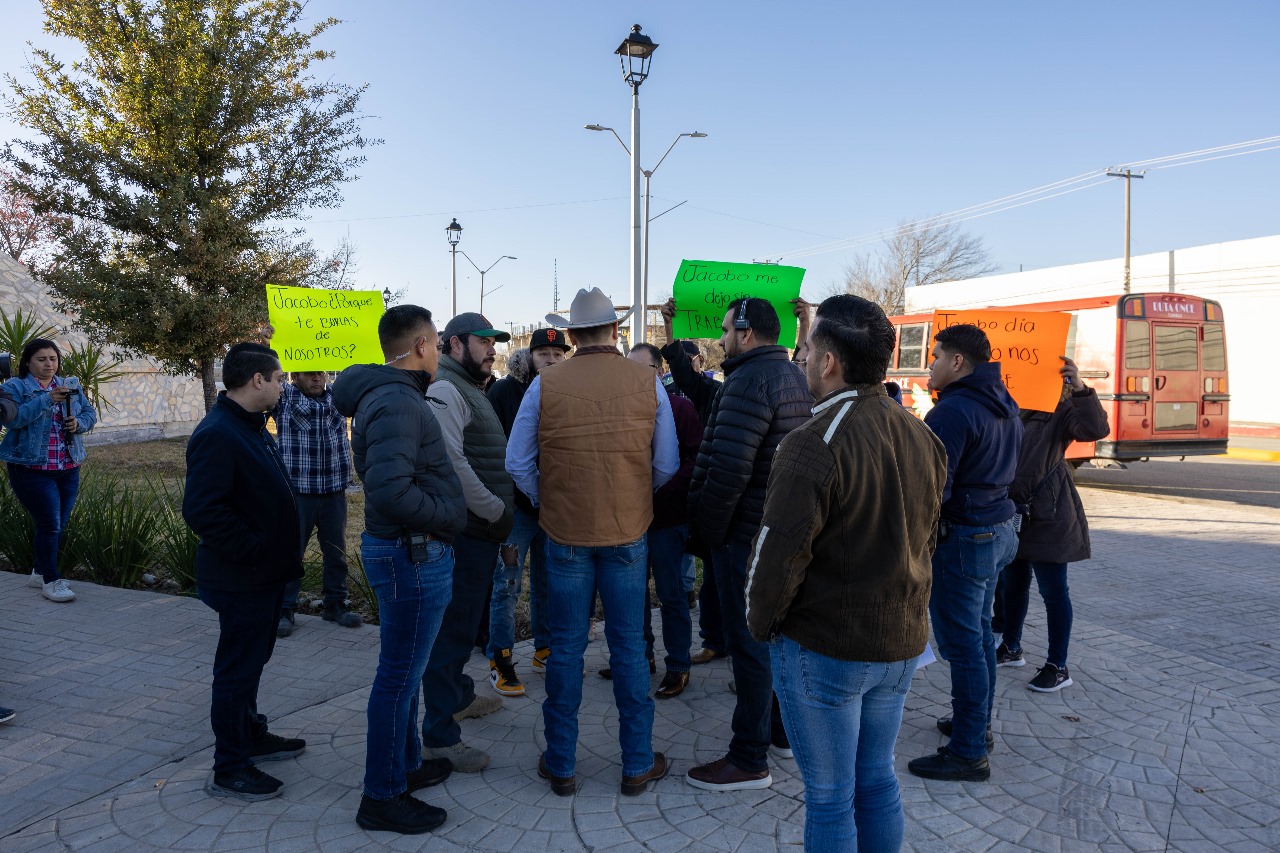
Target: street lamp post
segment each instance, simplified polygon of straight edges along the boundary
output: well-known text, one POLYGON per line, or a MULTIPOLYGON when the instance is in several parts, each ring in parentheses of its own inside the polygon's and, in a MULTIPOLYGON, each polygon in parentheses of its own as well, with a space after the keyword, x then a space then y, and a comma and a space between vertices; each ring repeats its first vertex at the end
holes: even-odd
MULTIPOLYGON (((500 257, 487 267, 482 269, 464 252, 460 252, 463 256, 477 271, 480 275, 480 313, 483 314, 483 309, 484 297, 487 295, 485 291, 484 278, 488 271, 497 265, 501 260, 506 259, 517 260, 515 256, 504 255, 500 257)), ((497 289, 501 289, 501 285, 488 293, 496 292, 497 289)), ((455 307, 455 317, 456 315, 456 305, 455 307)))
POLYGON ((393 295, 388 286, 383 290, 384 304, 384 308, 390 307, 390 302, 393 295))
POLYGON ((629 152, 631 160, 631 254, 631 288, 633 300, 633 311, 630 320, 632 342, 644 341, 646 306, 643 301, 641 267, 642 245, 642 230, 640 199, 642 171, 640 165, 640 114, 638 96, 639 87, 648 76, 652 55, 658 46, 651 38, 641 33, 641 26, 637 24, 614 52, 618 55, 624 79, 632 90, 631 131, 631 144, 629 152))
POLYGON ((452 291, 452 312, 451 317, 457 315, 457 288, 456 265, 457 246, 460 240, 462 229, 456 218, 453 218, 451 224, 445 228, 451 250, 452 262, 452 273, 451 277, 452 291))

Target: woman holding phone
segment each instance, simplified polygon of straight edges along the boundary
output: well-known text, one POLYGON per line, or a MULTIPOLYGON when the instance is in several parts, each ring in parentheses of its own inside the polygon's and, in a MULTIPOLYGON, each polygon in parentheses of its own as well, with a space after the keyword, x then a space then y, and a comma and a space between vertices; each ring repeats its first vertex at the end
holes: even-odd
POLYGON ((0 461, 6 462, 9 481, 15 496, 35 522, 34 568, 29 584, 41 588, 43 596, 53 602, 71 602, 76 596, 57 569, 62 539, 79 489, 79 467, 86 456, 82 436, 93 428, 97 416, 76 378, 60 376, 61 352, 54 341, 37 337, 26 344, 20 358, 16 377, 4 383, 3 388, 18 405, 17 417, 9 424, 0 446, 0 461))

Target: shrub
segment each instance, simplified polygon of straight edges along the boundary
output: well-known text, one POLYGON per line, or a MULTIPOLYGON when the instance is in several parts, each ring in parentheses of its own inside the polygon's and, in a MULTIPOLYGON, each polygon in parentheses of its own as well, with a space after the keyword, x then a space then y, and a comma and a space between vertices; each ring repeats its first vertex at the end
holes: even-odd
POLYGON ((91 475, 82 479, 81 491, 65 535, 62 561, 67 567, 80 566, 85 569, 90 580, 96 583, 127 588, 136 586, 142 574, 154 566, 156 554, 155 544, 159 513, 150 497, 121 484, 118 479, 91 475))
POLYGON ((163 480, 147 480, 155 510, 155 558, 160 565, 185 592, 194 591, 196 584, 196 552, 199 540, 181 515, 183 486, 163 480))
POLYGON ((14 571, 29 572, 34 565, 34 525, 30 516, 17 499, 9 485, 7 473, 0 474, 0 555, 14 571))

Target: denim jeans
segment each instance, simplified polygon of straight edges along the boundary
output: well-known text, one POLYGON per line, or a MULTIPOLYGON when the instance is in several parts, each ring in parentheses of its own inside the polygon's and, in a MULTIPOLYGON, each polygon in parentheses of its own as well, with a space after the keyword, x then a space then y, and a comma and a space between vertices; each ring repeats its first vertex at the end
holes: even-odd
POLYGON ((421 765, 421 746, 417 726, 418 690, 451 593, 454 563, 452 548, 436 540, 429 541, 425 560, 413 563, 407 547, 364 533, 361 548, 365 574, 378 600, 380 629, 379 663, 368 702, 368 723, 364 793, 373 799, 388 800, 407 790, 406 774, 421 765))
POLYGON ((720 601, 713 567, 711 561, 703 561, 703 582, 699 592, 699 635, 702 647, 718 652, 727 652, 727 644, 725 640, 720 601))
MULTIPOLYGON (((683 555, 681 565, 681 574, 686 596, 693 591, 696 584, 696 569, 693 555, 687 553, 683 555)), ((687 524, 685 527, 687 537, 687 524)))
POLYGON ((490 609, 490 638, 486 653, 491 660, 499 649, 511 649, 514 644, 514 629, 516 605, 521 595, 523 568, 529 554, 531 588, 530 613, 535 649, 549 647, 545 619, 545 535, 539 526, 537 516, 516 506, 513 527, 506 541, 517 546, 517 564, 514 570, 509 570, 499 557, 494 568, 490 609), (541 602, 539 598, 536 578, 541 580, 541 602))
POLYGON ((281 609, 283 583, 274 591, 229 591, 197 587, 198 598, 218 614, 220 631, 213 666, 210 719, 215 738, 214 773, 232 772, 248 765, 252 744, 268 730, 266 717, 258 713, 256 703, 262 673, 273 652, 281 609))
POLYGON ((546 666, 546 697, 543 708, 546 749, 543 760, 549 774, 564 777, 575 775, 579 709, 582 701, 583 666, 594 594, 597 590, 606 612, 605 633, 610 653, 613 691, 618 710, 623 776, 646 774, 653 767, 652 736, 654 703, 649 694, 650 677, 644 651, 641 604, 647 595, 645 538, 619 546, 581 547, 560 544, 548 537, 546 546, 550 636, 553 652, 546 666))
POLYGON ((475 699, 474 680, 463 671, 474 646, 475 637, 492 579, 492 567, 498 555, 499 544, 461 534, 455 539, 451 594, 422 679, 424 709, 422 729, 424 745, 429 748, 449 747, 461 742, 461 729, 453 714, 469 706, 475 699))
POLYGON ((732 732, 728 756, 732 764, 746 772, 757 772, 768 769, 767 754, 773 727, 782 725, 774 703, 769 647, 767 643, 756 641, 750 634, 746 617, 746 596, 747 564, 751 550, 750 543, 735 541, 712 550, 712 560, 720 601, 727 651, 732 659, 732 670, 736 684, 736 702, 731 724, 732 732))
POLYGON ((952 525, 948 540, 938 542, 932 559, 933 577, 930 612, 939 655, 950 663, 952 689, 953 733, 950 747, 959 757, 976 759, 986 755, 985 731, 990 724, 996 677, 995 647, 991 624, 995 588, 1001 570, 1016 554, 1018 540, 1010 520, 993 526, 972 526, 952 525))
POLYGON ((79 467, 56 471, 37 470, 26 466, 9 463, 7 467, 9 481, 15 497, 31 516, 34 524, 34 569, 47 584, 59 578, 58 561, 64 535, 78 492, 80 475, 79 467))
MULTIPOLYGON (((684 579, 682 562, 688 526, 679 525, 648 531, 647 538, 648 559, 660 605, 664 646, 666 650, 665 665, 668 672, 688 672, 691 666, 692 625, 684 579)), ((646 599, 645 608, 647 655, 653 655, 653 634, 650 626, 651 612, 646 599)))
POLYGON ((1023 629, 1029 601, 1030 578, 1033 571, 1046 609, 1048 644, 1047 661, 1060 669, 1066 667, 1073 614, 1067 579, 1067 564, 1014 560, 1002 571, 1001 584, 1004 590, 1004 628, 1002 640, 1010 650, 1020 650, 1023 629))
MULTIPOLYGON (((296 494, 296 501, 300 526, 300 544, 304 555, 313 530, 317 531, 323 562, 323 603, 326 608, 344 604, 348 593, 346 582, 349 567, 346 553, 345 534, 347 519, 346 491, 326 494, 296 494)), ((283 607, 287 610, 295 610, 302 580, 286 584, 283 607)))
POLYGON ((849 662, 828 657, 807 649, 783 635, 769 643, 774 687, 781 704, 786 728, 804 784, 806 813, 804 847, 808 853, 855 851, 898 851, 904 837, 904 815, 894 764, 894 747, 917 659, 888 663, 849 662))

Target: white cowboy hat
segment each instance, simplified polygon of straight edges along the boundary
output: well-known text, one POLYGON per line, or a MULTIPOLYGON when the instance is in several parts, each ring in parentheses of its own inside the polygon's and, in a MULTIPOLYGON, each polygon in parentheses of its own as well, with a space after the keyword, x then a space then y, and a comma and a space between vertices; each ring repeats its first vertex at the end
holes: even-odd
POLYGON ((631 314, 630 310, 622 314, 617 314, 610 299, 597 286, 588 290, 584 288, 579 290, 571 305, 568 318, 555 314, 546 314, 546 320, 550 325, 567 329, 581 329, 602 326, 623 320, 631 314))

